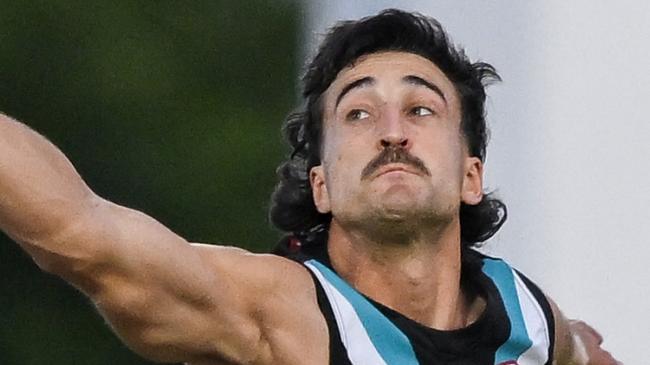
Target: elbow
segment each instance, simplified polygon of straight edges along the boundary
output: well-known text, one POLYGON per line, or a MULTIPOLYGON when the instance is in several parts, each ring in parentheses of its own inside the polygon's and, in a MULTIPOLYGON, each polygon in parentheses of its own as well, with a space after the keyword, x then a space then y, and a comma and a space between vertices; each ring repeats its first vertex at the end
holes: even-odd
POLYGON ((90 267, 95 267, 95 259, 91 257, 83 257, 78 253, 67 252, 63 253, 49 251, 41 249, 37 246, 29 251, 34 262, 42 271, 66 278, 91 271, 90 267))
POLYGON ((38 238, 25 242, 24 246, 40 269, 44 271, 61 277, 75 284, 85 277, 93 277, 109 260, 107 251, 100 243, 102 234, 100 230, 104 229, 97 223, 101 221, 95 215, 94 209, 88 208, 82 213, 72 215, 60 221, 56 228, 38 238))
POLYGON ((44 272, 58 276, 87 295, 92 296, 102 288, 97 273, 101 270, 101 266, 97 262, 97 258, 87 257, 81 257, 81 255, 69 255, 71 254, 62 255, 49 253, 37 254, 32 253, 32 258, 36 265, 44 272))

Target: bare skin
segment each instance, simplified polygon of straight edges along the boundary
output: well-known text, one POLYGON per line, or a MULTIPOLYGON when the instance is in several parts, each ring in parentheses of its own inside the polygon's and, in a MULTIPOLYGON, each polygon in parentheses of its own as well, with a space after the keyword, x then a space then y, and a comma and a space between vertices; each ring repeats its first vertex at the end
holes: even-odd
POLYGON ((428 60, 409 54, 381 53, 362 58, 354 68, 342 71, 325 95, 325 141, 322 165, 313 169, 311 174, 317 208, 323 213, 330 212, 334 215, 330 232, 329 250, 336 270, 357 288, 371 297, 428 326, 440 329, 462 328, 478 317, 483 307, 482 303, 467 303, 460 289, 460 224, 456 212, 461 201, 477 204, 482 196, 482 165, 478 158, 468 156, 460 131, 460 105, 453 86, 440 70, 432 67, 428 60), (417 171, 407 164, 390 164, 361 180, 357 171, 387 146, 399 146, 423 161, 429 172, 417 171), (406 79, 412 75, 437 86, 442 95, 406 79), (369 82, 339 97, 341 90, 351 83, 369 77, 369 82))
MULTIPOLYGON (((88 295, 121 339, 133 350, 153 360, 197 364, 328 364, 328 328, 317 306, 314 285, 305 268, 289 260, 270 255, 253 255, 241 249, 189 243, 143 213, 115 205, 97 196, 83 182, 65 156, 48 141, 20 123, 0 115, 0 228, 22 246, 42 269, 57 274, 88 295)), ((334 214, 328 246, 334 269, 360 292, 430 327, 440 329, 462 328, 476 320, 486 306, 482 298, 467 300, 460 286, 460 227, 456 209, 461 201, 475 205, 482 197, 482 163, 468 154, 459 128, 460 107, 453 85, 432 62, 411 54, 388 52, 367 56, 341 72, 325 94, 325 127, 323 163, 309 173, 318 210, 334 214), (429 172, 398 164, 385 166, 366 177, 360 176, 363 169, 384 147, 399 145, 423 161, 429 172), (346 84, 367 77, 374 80, 339 97, 346 84), (413 75, 439 87, 440 94, 405 77, 413 75)), ((615 360, 599 346, 603 339, 584 323, 567 321, 556 307, 556 364, 616 364, 615 360), (572 337, 583 339, 578 347, 572 337)))

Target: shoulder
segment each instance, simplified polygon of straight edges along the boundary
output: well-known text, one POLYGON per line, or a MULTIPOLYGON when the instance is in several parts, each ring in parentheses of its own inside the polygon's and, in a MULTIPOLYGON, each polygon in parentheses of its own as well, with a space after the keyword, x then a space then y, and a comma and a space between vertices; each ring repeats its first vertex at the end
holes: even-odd
POLYGON ((511 323, 511 340, 515 337, 520 338, 522 349, 520 356, 534 359, 540 363, 552 363, 555 351, 556 335, 556 318, 554 309, 551 303, 541 289, 530 279, 520 271, 514 268, 503 259, 480 254, 482 263, 481 270, 492 282, 502 301, 511 323))
POLYGON ((554 328, 554 311, 551 303, 537 284, 533 282, 530 278, 512 266, 503 259, 485 255, 481 255, 482 265, 482 271, 494 284, 505 302, 506 306, 516 307, 520 310, 523 317, 544 319, 547 323, 549 328, 549 332, 553 332, 554 328))
POLYGON ((208 266, 212 267, 217 275, 227 275, 230 280, 243 284, 242 288, 248 288, 255 291, 254 296, 267 295, 278 296, 288 293, 296 299, 303 296, 310 297, 310 293, 314 293, 314 284, 308 271, 304 266, 297 262, 283 257, 271 254, 257 254, 238 247, 193 243, 193 248, 197 251, 208 266))
MULTIPOLYGON (((288 357, 295 356, 296 348, 315 348, 327 342, 327 325, 319 309, 314 281, 307 268, 301 264, 287 258, 271 254, 257 254, 235 247, 193 244, 194 248, 199 251, 204 260, 214 268, 216 277, 227 276, 234 290, 243 302, 261 330, 262 341, 269 354, 262 363, 283 363, 288 357)), ((314 349, 309 355, 327 356, 314 349)))
POLYGON ((478 253, 481 263, 481 271, 485 274, 496 284, 500 291, 507 290, 516 290, 519 296, 525 295, 529 296, 542 303, 548 304, 550 309, 550 305, 545 295, 536 283, 527 276, 503 259, 478 253))
MULTIPOLYGON (((494 282, 503 300, 514 329, 521 323, 519 332, 523 337, 527 337, 531 340, 529 349, 535 349, 535 343, 543 344, 538 349, 548 348, 546 360, 533 363, 560 364, 586 363, 590 361, 600 364, 619 364, 609 352, 605 351, 601 346, 603 339, 601 335, 589 325, 581 321, 567 319, 554 301, 546 295, 542 291, 535 283, 519 271, 513 268, 502 259, 481 255, 483 272, 494 282)), ((542 352, 538 351, 536 356, 541 356, 542 352)), ((521 355, 526 357, 526 352, 521 355)))

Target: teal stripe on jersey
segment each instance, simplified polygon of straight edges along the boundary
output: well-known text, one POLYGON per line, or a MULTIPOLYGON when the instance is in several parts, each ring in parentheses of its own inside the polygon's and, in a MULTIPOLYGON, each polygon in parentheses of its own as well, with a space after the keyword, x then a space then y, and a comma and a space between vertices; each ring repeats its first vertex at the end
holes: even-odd
POLYGON ((483 272, 491 278, 496 286, 503 300, 511 325, 511 330, 509 339, 498 349, 495 355, 495 364, 500 364, 508 361, 517 360, 526 350, 532 346, 532 342, 528 335, 515 285, 515 279, 511 268, 504 262, 500 260, 486 258, 484 261, 483 272))
POLYGON ((417 365, 419 364, 411 344, 407 337, 387 318, 365 298, 329 268, 314 259, 305 261, 317 268, 323 275, 349 302, 355 310, 363 325, 371 341, 387 365, 417 365))

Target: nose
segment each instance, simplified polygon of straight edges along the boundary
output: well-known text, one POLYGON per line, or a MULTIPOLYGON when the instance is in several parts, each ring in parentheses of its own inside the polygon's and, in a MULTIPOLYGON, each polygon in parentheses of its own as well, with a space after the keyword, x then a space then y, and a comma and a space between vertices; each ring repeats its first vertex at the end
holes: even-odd
POLYGON ((401 116, 398 108, 386 108, 383 116, 378 122, 376 126, 378 130, 378 149, 384 149, 388 147, 400 147, 406 149, 410 148, 411 142, 407 135, 406 130, 405 122, 401 116))

